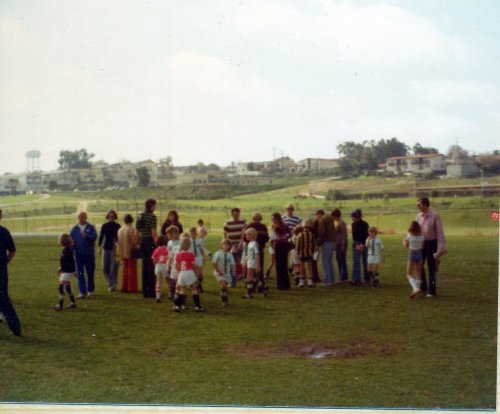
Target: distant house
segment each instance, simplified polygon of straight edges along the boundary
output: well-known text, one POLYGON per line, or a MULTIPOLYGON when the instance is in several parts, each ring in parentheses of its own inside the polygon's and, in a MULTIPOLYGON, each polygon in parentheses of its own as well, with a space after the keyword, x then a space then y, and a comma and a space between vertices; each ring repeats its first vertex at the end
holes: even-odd
POLYGON ((339 159, 315 158, 306 158, 297 162, 298 170, 301 171, 313 171, 315 172, 339 168, 339 159))
POLYGON ((446 159, 447 157, 441 154, 420 154, 422 155, 406 156, 400 156, 387 158, 386 163, 386 171, 391 172, 396 174, 407 173, 423 174, 430 173, 446 173, 446 159))
POLYGON ((468 178, 477 177, 479 174, 479 168, 473 163, 470 162, 468 163, 451 164, 447 166, 446 173, 447 177, 460 178, 468 178))

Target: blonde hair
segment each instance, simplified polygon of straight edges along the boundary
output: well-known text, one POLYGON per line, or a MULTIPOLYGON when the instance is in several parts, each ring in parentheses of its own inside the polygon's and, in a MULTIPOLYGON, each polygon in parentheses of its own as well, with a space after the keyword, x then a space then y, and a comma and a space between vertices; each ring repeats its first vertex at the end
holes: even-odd
POLYGON ((180 250, 185 251, 189 250, 189 249, 191 245, 191 240, 188 238, 184 238, 184 236, 181 240, 180 246, 180 250))
POLYGON ((170 225, 166 230, 166 234, 169 235, 174 239, 179 237, 179 231, 178 227, 174 225, 170 225))
POLYGON ((221 248, 225 245, 228 245, 230 248, 232 244, 230 240, 226 238, 222 240, 220 244, 221 248))
POLYGON ((245 231, 246 235, 256 238, 257 237, 257 233, 256 229, 252 228, 250 228, 245 231))
POLYGON ((369 226, 368 232, 370 233, 374 233, 376 235, 378 234, 378 230, 377 227, 373 226, 371 226, 370 228, 369 226))

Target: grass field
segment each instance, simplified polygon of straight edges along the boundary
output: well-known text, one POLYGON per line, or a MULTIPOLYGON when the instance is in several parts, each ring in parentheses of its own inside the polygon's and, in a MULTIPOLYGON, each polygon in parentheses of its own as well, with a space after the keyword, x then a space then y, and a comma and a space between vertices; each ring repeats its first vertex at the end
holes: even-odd
MULTIPOLYGON (((52 308, 57 302, 57 274, 59 248, 54 237, 29 237, 17 239, 18 254, 10 267, 10 293, 23 324, 23 337, 13 337, 5 326, 1 327, 0 390, 1 400, 25 402, 134 403, 282 406, 448 408, 491 409, 495 407, 496 377, 498 260, 498 236, 449 236, 448 253, 441 268, 436 299, 408 299, 410 288, 405 279, 405 251, 401 245, 401 234, 384 234, 387 256, 381 272, 381 287, 377 291, 368 286, 339 285, 279 293, 273 288, 268 298, 241 299, 242 286, 230 291, 230 307, 223 308, 219 305, 217 288, 208 266, 205 270, 206 291, 201 300, 208 312, 196 314, 191 307, 184 314, 174 314, 166 302, 157 304, 139 294, 107 293, 98 263, 96 297, 78 302, 78 309, 55 313, 52 308), (330 357, 321 358, 323 350, 330 352, 330 357)), ((208 239, 208 247, 214 251, 220 237, 214 231, 208 239)))

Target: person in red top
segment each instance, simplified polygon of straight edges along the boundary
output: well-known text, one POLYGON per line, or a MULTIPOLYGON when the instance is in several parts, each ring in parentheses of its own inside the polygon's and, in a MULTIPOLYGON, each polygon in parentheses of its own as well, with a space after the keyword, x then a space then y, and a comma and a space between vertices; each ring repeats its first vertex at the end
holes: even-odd
POLYGON ((157 246, 152 255, 152 259, 155 265, 156 287, 155 285, 156 297, 156 302, 161 302, 161 294, 162 280, 166 280, 168 273, 167 269, 168 251, 166 246, 167 242, 166 236, 160 235, 155 242, 157 246))
POLYGON ((202 312, 205 310, 201 305, 197 284, 198 279, 194 271, 195 259, 196 261, 195 255, 189 251, 191 245, 191 241, 188 234, 184 233, 181 238, 180 251, 175 256, 175 262, 178 274, 176 289, 176 294, 174 300, 174 312, 180 312, 185 309, 186 297, 186 287, 190 286, 194 303, 195 303, 195 311, 202 312))

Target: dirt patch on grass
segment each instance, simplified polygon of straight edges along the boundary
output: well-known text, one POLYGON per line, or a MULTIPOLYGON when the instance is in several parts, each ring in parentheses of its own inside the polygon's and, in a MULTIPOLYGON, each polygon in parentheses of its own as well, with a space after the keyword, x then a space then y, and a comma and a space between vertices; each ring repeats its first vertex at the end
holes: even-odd
POLYGON ((332 344, 308 342, 303 341, 299 342, 287 342, 275 344, 254 344, 232 345, 227 346, 226 350, 234 354, 246 357, 295 357, 315 359, 348 359, 361 357, 369 355, 386 356, 392 355, 395 351, 395 346, 387 343, 378 343, 372 339, 368 338, 361 338, 345 343, 338 343, 332 344))

